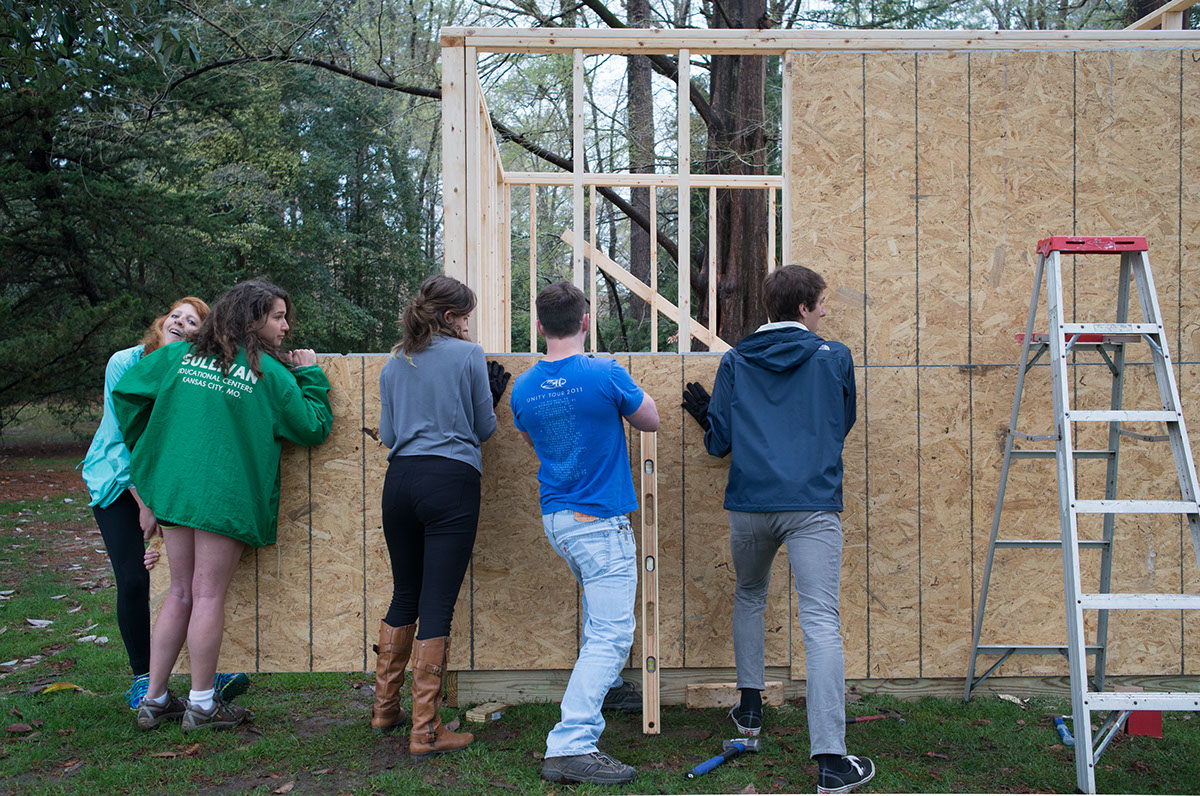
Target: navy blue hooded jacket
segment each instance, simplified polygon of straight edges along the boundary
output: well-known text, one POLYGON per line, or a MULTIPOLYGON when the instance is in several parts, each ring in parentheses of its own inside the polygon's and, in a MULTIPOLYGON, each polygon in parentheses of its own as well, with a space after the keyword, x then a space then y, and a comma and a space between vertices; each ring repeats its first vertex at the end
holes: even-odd
POLYGON ((852 356, 845 345, 824 339, 798 325, 761 330, 750 335, 722 357, 708 410, 710 426, 704 437, 707 451, 714 456, 732 455, 724 508, 747 512, 842 510, 843 443, 856 418, 856 389, 852 356))

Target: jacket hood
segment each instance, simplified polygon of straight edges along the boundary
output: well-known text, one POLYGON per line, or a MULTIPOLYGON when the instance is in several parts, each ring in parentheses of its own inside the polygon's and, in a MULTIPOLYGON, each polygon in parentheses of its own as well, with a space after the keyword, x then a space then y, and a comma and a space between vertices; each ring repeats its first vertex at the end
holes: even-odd
POLYGON ((741 341, 736 347, 737 352, 752 364, 774 372, 786 372, 797 368, 808 360, 820 347, 824 342, 822 338, 807 330, 793 327, 753 333, 741 341))

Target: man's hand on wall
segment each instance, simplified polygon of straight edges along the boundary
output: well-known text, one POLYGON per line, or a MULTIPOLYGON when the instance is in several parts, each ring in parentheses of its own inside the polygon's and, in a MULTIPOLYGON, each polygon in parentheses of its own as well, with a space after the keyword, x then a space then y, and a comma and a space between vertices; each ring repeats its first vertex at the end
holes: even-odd
POLYGON ((694 418, 701 428, 707 431, 710 425, 707 415, 710 399, 710 395, 699 382, 686 383, 683 393, 683 402, 681 406, 694 418))

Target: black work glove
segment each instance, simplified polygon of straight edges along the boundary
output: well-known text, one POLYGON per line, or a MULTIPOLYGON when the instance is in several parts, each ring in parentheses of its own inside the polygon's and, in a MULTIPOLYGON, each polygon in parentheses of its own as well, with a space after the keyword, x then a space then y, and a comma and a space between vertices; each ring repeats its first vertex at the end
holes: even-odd
POLYGON ((707 431, 711 427, 708 418, 708 411, 710 396, 699 382, 686 383, 683 393, 683 402, 681 406, 693 417, 703 430, 707 431))
POLYGON ((492 394, 493 409, 498 405, 502 396, 512 375, 499 362, 493 361, 487 361, 487 368, 489 387, 492 394))

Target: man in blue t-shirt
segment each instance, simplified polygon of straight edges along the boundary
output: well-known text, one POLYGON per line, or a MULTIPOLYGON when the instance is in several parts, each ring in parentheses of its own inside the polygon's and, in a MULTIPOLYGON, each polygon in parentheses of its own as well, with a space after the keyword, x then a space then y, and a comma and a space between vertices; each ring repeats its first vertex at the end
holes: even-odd
POLYGON ((619 674, 631 650, 635 625, 634 606, 637 583, 636 547, 627 514, 638 507, 630 469, 623 418, 640 431, 657 431, 659 421, 656 406, 616 360, 586 357, 583 344, 591 322, 583 292, 568 282, 558 282, 543 289, 537 299, 538 329, 546 341, 547 354, 514 382, 511 399, 515 426, 538 454, 541 510, 546 537, 582 588, 583 615, 580 651, 561 704, 561 720, 549 734, 541 776, 555 783, 623 784, 634 780, 636 770, 598 751, 597 743, 605 724, 600 712, 609 692, 630 695, 619 674))

